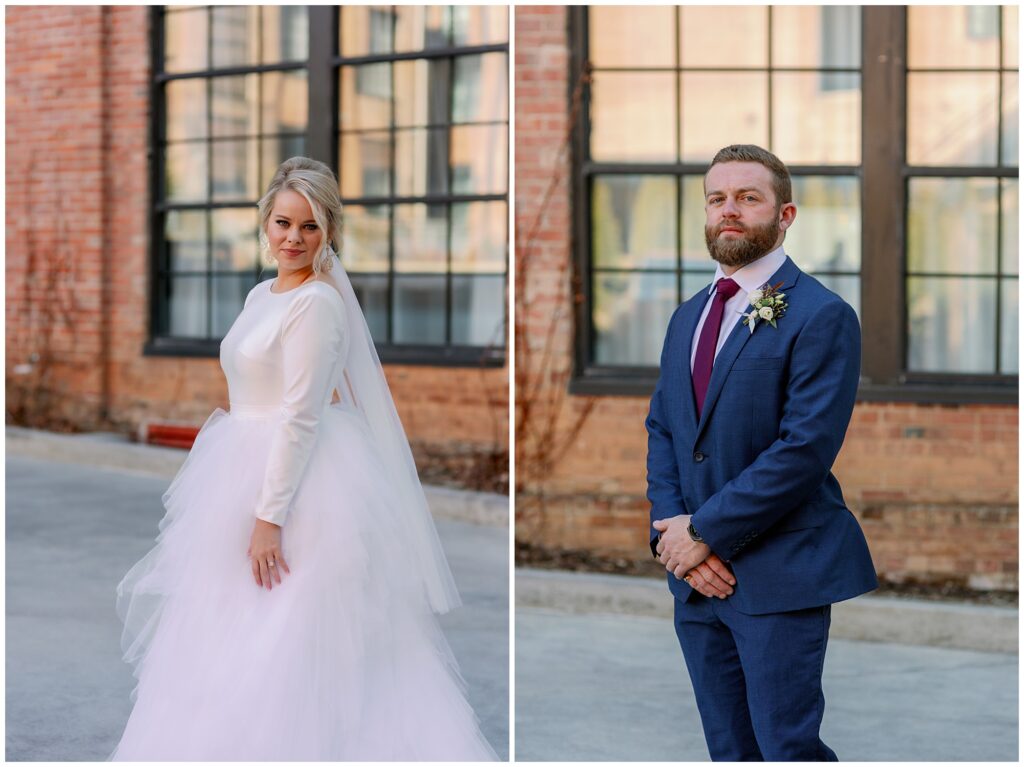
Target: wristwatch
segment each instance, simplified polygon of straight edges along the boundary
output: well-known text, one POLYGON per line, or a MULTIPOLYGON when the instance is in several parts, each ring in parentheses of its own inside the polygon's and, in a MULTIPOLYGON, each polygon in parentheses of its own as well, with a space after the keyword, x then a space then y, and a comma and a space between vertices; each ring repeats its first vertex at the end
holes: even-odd
POLYGON ((688 533, 693 541, 700 543, 704 543, 704 540, 696 530, 691 522, 688 527, 688 533))

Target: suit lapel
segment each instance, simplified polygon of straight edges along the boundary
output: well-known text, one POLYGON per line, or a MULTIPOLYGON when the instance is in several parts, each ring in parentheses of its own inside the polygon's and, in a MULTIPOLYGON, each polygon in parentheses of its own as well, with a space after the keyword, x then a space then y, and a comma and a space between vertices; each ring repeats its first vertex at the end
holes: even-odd
MULTIPOLYGON (((744 325, 741 319, 733 328, 727 340, 715 358, 702 412, 697 428, 696 438, 699 439, 710 417, 726 379, 736 359, 752 335, 748 326, 744 325)), ((779 291, 785 292, 796 283, 800 270, 788 256, 782 265, 766 283, 772 285, 782 282, 779 291)), ((764 332, 764 330, 755 328, 755 332, 764 332)), ((688 399, 693 400, 691 383, 691 395, 688 399)), ((752 307, 748 303, 747 312, 752 307)), ((694 415, 696 410, 694 405, 694 415)))
POLYGON ((683 417, 686 424, 691 428, 697 428, 697 416, 690 363, 692 352, 693 337, 701 315, 708 298, 708 292, 710 285, 706 285, 686 303, 681 324, 681 338, 679 344, 681 352, 679 360, 681 365, 681 382, 683 389, 682 397, 684 412, 683 417))

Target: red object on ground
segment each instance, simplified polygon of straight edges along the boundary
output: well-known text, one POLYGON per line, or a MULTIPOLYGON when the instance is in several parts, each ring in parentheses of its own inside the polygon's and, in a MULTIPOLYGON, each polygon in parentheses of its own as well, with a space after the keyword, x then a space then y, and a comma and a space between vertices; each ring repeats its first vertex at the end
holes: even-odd
POLYGON ((185 426, 178 426, 162 424, 150 424, 147 430, 147 443, 152 444, 189 449, 191 448, 199 431, 199 427, 185 426))

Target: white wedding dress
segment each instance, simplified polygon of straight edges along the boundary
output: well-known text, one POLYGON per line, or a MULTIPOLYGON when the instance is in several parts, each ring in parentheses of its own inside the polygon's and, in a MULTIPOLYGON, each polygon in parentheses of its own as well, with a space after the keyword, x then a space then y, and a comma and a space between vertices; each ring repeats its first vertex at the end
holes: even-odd
POLYGON ((166 512, 155 547, 127 574, 118 588, 118 611, 125 623, 123 648, 137 679, 134 708, 112 760, 493 760, 497 757, 481 733, 454 659, 407 553, 416 549, 418 530, 404 522, 391 466, 375 446, 365 415, 350 404, 330 404, 352 340, 343 299, 331 285, 315 280, 283 293, 270 292, 270 279, 255 286, 221 346, 221 364, 229 384, 230 412, 217 409, 203 426, 186 461, 163 497, 166 512), (282 552, 291 572, 270 590, 256 586, 246 552, 256 517, 282 524, 282 552))

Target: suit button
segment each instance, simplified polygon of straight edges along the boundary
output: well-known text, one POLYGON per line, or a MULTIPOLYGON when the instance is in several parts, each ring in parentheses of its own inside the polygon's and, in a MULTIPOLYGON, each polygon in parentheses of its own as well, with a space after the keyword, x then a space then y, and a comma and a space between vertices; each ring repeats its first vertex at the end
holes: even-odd
POLYGON ((699 463, 703 461, 705 457, 705 455, 700 451, 698 451, 694 453, 694 460, 699 463))

